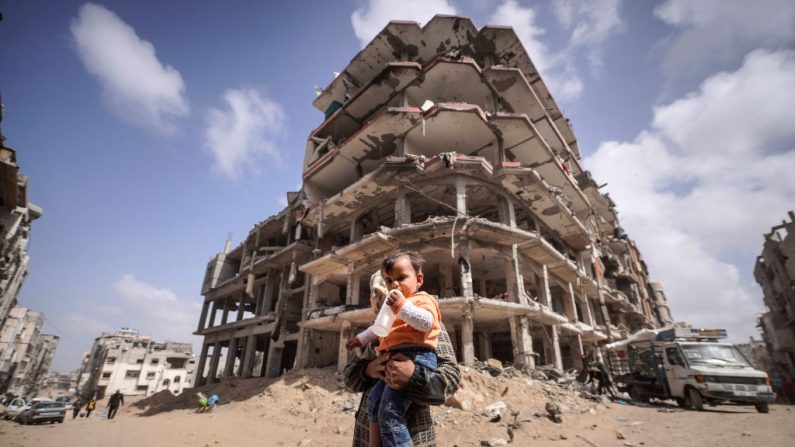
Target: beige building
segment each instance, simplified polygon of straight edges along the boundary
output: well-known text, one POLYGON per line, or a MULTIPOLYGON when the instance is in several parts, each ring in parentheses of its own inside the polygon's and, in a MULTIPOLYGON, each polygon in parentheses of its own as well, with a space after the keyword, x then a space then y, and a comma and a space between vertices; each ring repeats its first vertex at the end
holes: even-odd
POLYGON ((769 311, 760 317, 759 323, 773 366, 772 374, 795 380, 795 213, 789 211, 789 221, 773 227, 765 236, 762 253, 757 259, 754 274, 756 280, 761 287, 764 295, 764 302, 769 311))
POLYGON ((325 118, 307 139, 301 191, 288 193, 286 209, 256 224, 243 243, 214 256, 208 264, 202 289, 205 299, 196 334, 204 337, 198 368, 198 382, 206 381, 204 371, 222 369, 222 376, 275 376, 295 367, 343 366, 347 360, 346 341, 370 323, 368 280, 386 254, 399 248, 419 250, 426 260, 424 290, 438 297, 441 311, 459 360, 468 365, 479 359, 495 358, 526 368, 548 363, 559 368, 580 367, 585 349, 637 330, 672 323, 662 287, 648 282, 649 272, 635 243, 621 230, 614 205, 580 163, 580 149, 571 127, 511 27, 489 26, 479 29, 466 17, 437 16, 423 27, 413 22, 390 22, 313 101, 325 118))
POLYGON ((23 307, 17 306, 11 310, 0 332, 0 392, 9 392, 13 394, 26 396, 35 394, 39 379, 45 375, 49 369, 59 338, 54 335, 42 334, 41 330, 44 320, 43 314, 23 307))
POLYGON ((161 343, 153 341, 149 336, 139 335, 135 329, 123 328, 116 333, 106 334, 96 338, 91 350, 84 358, 78 377, 82 378, 80 384, 80 393, 85 397, 95 396, 100 399, 119 390, 125 395, 138 395, 147 396, 165 390, 178 394, 194 385, 195 361, 190 343, 166 342, 161 343))

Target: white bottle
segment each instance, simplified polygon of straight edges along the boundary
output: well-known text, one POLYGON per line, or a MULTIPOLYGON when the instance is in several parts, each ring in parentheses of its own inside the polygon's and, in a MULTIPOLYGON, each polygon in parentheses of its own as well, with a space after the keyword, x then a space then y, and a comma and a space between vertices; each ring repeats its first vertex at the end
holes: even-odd
MULTIPOLYGON (((390 306, 388 304, 386 299, 385 299, 378 314, 372 327, 373 332, 379 337, 386 337, 389 333, 396 317, 390 306)), ((385 296, 387 297, 391 294, 398 294, 401 298, 405 298, 399 289, 395 289, 386 293, 385 296)))

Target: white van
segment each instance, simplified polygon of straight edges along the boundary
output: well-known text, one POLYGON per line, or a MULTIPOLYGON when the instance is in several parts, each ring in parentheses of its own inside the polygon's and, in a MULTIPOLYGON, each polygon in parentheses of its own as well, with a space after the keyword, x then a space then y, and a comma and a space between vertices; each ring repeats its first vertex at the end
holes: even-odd
POLYGON ((620 389, 627 391, 635 402, 647 402, 649 398, 674 399, 680 406, 695 410, 703 410, 704 403, 754 405, 759 413, 769 412, 768 403, 775 399, 770 380, 765 372, 755 369, 734 345, 716 341, 726 338, 726 331, 721 329, 672 328, 658 332, 654 336, 607 345, 610 352, 610 364, 620 389))

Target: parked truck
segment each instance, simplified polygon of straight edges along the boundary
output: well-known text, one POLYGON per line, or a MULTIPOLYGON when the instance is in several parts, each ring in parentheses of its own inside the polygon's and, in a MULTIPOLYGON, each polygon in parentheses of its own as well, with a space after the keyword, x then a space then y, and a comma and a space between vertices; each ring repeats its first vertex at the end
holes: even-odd
POLYGON ((765 372, 755 369, 734 345, 718 341, 726 338, 727 334, 725 329, 698 329, 677 327, 658 331, 644 331, 627 340, 607 345, 609 366, 620 391, 627 391, 634 402, 648 402, 649 398, 672 399, 684 408, 701 411, 705 404, 727 404, 754 405, 759 413, 769 413, 768 404, 775 399, 770 380, 765 372))

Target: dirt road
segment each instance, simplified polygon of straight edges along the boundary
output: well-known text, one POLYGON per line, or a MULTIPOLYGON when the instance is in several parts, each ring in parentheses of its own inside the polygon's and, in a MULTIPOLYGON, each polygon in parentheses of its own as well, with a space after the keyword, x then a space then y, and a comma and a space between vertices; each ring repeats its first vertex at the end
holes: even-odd
MULTIPOLYGON (((136 411, 125 408, 113 422, 99 418, 66 420, 63 424, 24 426, 8 421, 0 421, 0 444, 7 446, 79 446, 84 447, 113 445, 118 447, 163 446, 346 446, 350 444, 353 414, 341 413, 320 417, 296 416, 278 409, 261 407, 253 403, 244 402, 220 407, 212 414, 202 416, 183 409, 146 417, 136 415, 136 411)), ((543 417, 532 418, 515 431, 514 445, 603 447, 612 446, 698 446, 703 447, 790 446, 795 438, 795 409, 787 406, 772 406, 769 414, 759 414, 749 407, 721 407, 702 412, 660 412, 658 408, 611 405, 593 414, 588 413, 566 416, 562 424, 556 424, 543 417)), ((508 438, 505 424, 488 422, 485 417, 453 409, 441 409, 436 414, 439 424, 440 446, 479 446, 481 441, 493 438, 508 438)))
MULTIPOLYGON (((597 401, 580 397, 582 386, 534 379, 521 375, 495 377, 462 366, 462 384, 451 405, 432 408, 440 446, 480 446, 482 441, 510 439, 508 429, 514 412, 519 425, 513 429, 515 446, 638 447, 696 446, 700 447, 791 446, 795 437, 795 406, 772 405, 769 414, 758 414, 753 407, 709 407, 703 412, 685 411, 672 404, 659 403, 654 406, 639 406, 597 401), (483 413, 484 407, 501 400, 507 407, 499 421, 493 422, 483 413), (562 423, 555 423, 547 415, 545 407, 551 401, 563 409, 562 423)), ((195 389, 176 397, 166 393, 153 396, 133 406, 130 398, 114 420, 103 419, 105 403, 101 401, 91 419, 68 417, 63 424, 24 426, 8 421, 0 421, 0 447, 60 447, 223 446, 350 446, 355 412, 360 396, 343 390, 335 370, 315 369, 291 373, 276 379, 252 379, 222 382, 200 388, 206 394, 219 394, 222 404, 209 414, 197 414, 191 410, 196 404, 195 389)))

